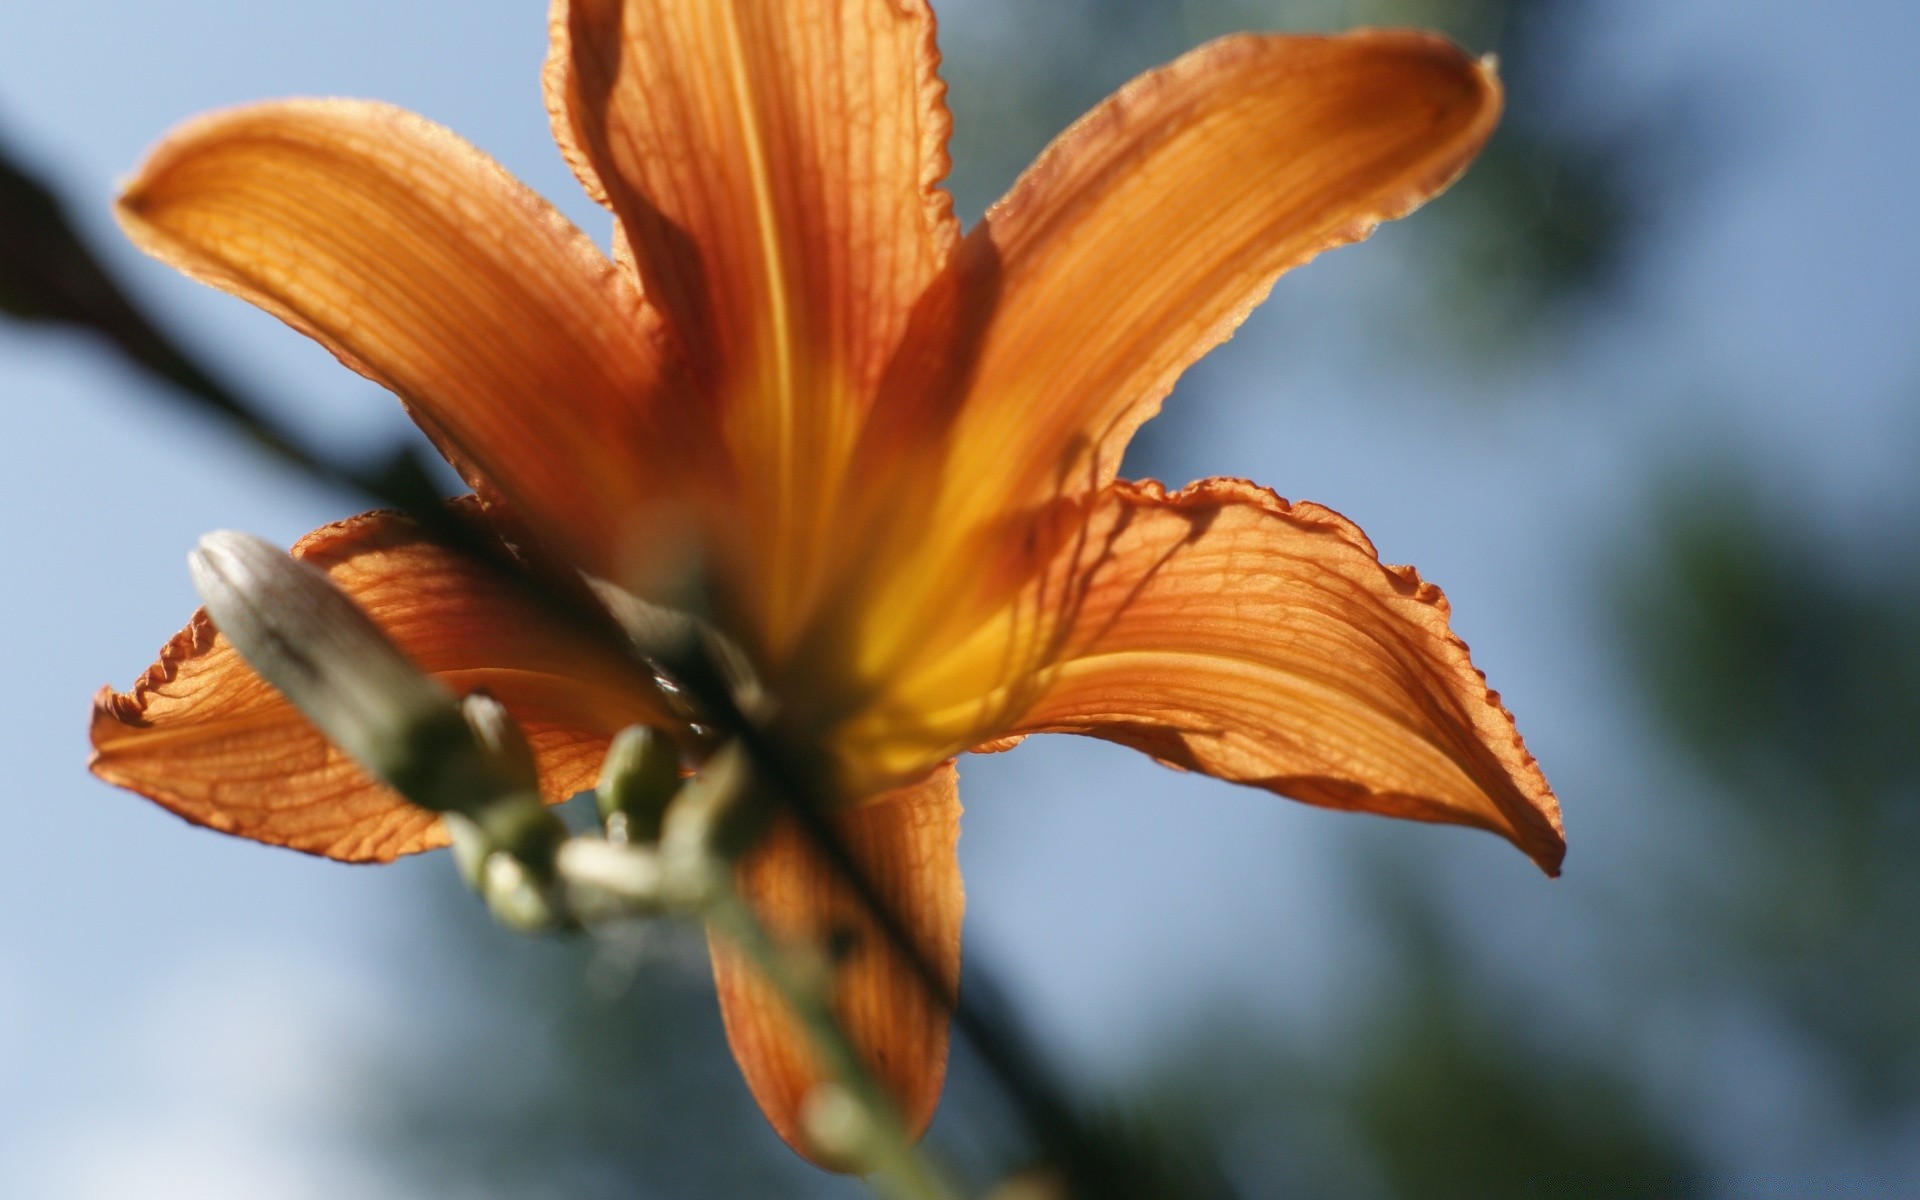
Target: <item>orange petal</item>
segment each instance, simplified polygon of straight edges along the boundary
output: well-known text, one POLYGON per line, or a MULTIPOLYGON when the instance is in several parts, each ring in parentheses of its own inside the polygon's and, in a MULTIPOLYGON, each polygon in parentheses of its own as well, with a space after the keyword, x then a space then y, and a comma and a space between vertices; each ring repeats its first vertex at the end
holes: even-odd
MULTIPOLYGON (((837 968, 834 1009, 875 1075, 898 1100, 900 1112, 917 1136, 930 1121, 941 1094, 947 1058, 949 1014, 884 937, 856 898, 789 820, 782 820, 740 868, 739 886, 773 932, 784 939, 844 942, 849 948, 837 968)), ((956 772, 949 761, 922 782, 835 817, 846 845, 952 989, 958 985, 964 892, 956 854, 960 814, 956 772)), ((804 1098, 824 1076, 783 1001, 717 934, 712 939, 716 980, 728 1039, 753 1094, 781 1138, 812 1158, 799 1121, 804 1098)))
POLYGON ((897 698, 934 732, 981 741, 1005 733, 1078 732, 1130 745, 1172 765, 1266 788, 1311 804, 1485 828, 1509 839, 1552 874, 1565 853, 1558 803, 1509 716, 1450 629, 1446 599, 1410 568, 1383 566, 1360 529, 1328 508, 1287 502, 1244 482, 1216 478, 1169 495, 1156 484, 1112 484, 1016 604, 959 651, 928 667, 897 698))
POLYGON ((958 233, 944 190, 948 125, 931 14, 922 0, 808 0, 778 4, 737 0, 574 0, 553 10, 569 26, 548 61, 548 92, 558 136, 590 190, 608 192, 651 300, 668 315, 721 418, 740 467, 747 527, 761 537, 754 559, 765 576, 749 590, 770 608, 765 620, 778 628, 808 582, 809 548, 830 536, 823 510, 838 485, 864 412, 914 301, 945 260, 958 233))
POLYGON ((870 383, 896 339, 905 313, 958 235, 950 201, 938 185, 948 167, 945 145, 949 127, 931 13, 920 0, 815 0, 779 5, 706 0, 556 0, 546 84, 557 137, 591 193, 611 193, 655 302, 667 311, 702 366, 721 370, 747 353, 788 356, 798 372, 834 367, 870 383))
POLYGON ((1283 272, 1415 208, 1455 179, 1490 135, 1502 104, 1493 70, 1431 34, 1374 30, 1337 37, 1239 36, 1216 41, 1132 82, 1064 132, 966 240, 946 277, 928 295, 884 394, 902 403, 877 416, 862 463, 898 458, 904 443, 928 445, 946 460, 942 520, 1091 492, 1111 479, 1132 432, 1153 413, 1186 367, 1227 338, 1283 272))
POLYGON ((221 112, 189 123, 158 146, 120 200, 119 216, 132 240, 160 260, 263 307, 324 344, 349 366, 397 393, 423 428, 482 494, 502 498, 554 547, 603 574, 613 570, 622 542, 695 462, 704 443, 697 405, 679 403, 637 290, 580 232, 490 159, 445 129, 396 108, 357 100, 296 100, 221 112))
MULTIPOLYGON (((347 861, 382 861, 445 844, 438 819, 375 782, 334 748, 242 660, 201 611, 129 694, 103 689, 93 704, 91 769, 104 780, 143 794, 190 821, 243 837, 347 861)), ((416 524, 391 513, 373 512, 324 527, 297 542, 292 553, 322 567, 416 663, 459 694, 484 688, 502 702, 523 726, 535 750, 548 800, 557 801, 592 786, 609 737, 627 724, 660 722, 650 686, 594 643, 566 631, 484 569, 422 538, 416 524)))
POLYGON ((552 134, 563 157, 590 198, 603 206, 611 207, 611 201, 589 154, 587 136, 579 126, 579 114, 573 99, 574 84, 570 0, 550 0, 548 20, 549 47, 542 71, 542 89, 552 134))

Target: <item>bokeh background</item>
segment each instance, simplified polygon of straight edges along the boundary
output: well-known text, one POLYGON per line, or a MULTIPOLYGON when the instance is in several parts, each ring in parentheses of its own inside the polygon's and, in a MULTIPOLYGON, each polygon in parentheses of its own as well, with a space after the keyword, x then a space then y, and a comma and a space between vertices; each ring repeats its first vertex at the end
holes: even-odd
MULTIPOLYGON (((1571 846, 1565 879, 1549 882, 1491 837, 1322 812, 1170 771, 1108 745, 1053 738, 966 763, 967 948, 1087 1108, 1178 1195, 1363 1196, 1920 1194, 1920 238, 1906 212, 1920 187, 1920 9, 1904 0, 949 0, 940 7, 956 125, 954 191, 972 217, 1062 125, 1135 72, 1227 30, 1420 23, 1499 56, 1512 93, 1505 127, 1463 184, 1412 218, 1288 277, 1232 343, 1192 372, 1131 454, 1130 475, 1242 475, 1339 509, 1449 592, 1464 635, 1563 796, 1571 846)), ((201 832, 84 774, 86 702, 100 683, 126 687, 194 607, 182 557, 203 530, 240 526, 283 542, 346 511, 341 497, 290 477, 80 335, 0 322, 4 791, 0 915, 0 1195, 26 1197, 847 1197, 859 1190, 799 1165, 760 1122, 725 1052, 698 943, 657 929, 589 944, 529 944, 489 925, 440 855, 381 869, 339 867, 201 832)), ((327 446, 367 451, 411 435, 395 404, 273 321, 137 258, 110 226, 113 183, 172 122, 207 108, 282 94, 364 94, 413 107, 462 131, 599 235, 607 229, 550 146, 537 85, 545 32, 540 0, 183 0, 47 5, 0 5, 0 140, 57 186, 107 257, 178 334, 327 446)), ((970 1172, 990 1176, 1027 1151, 1002 1102, 963 1055, 934 1139, 970 1172)))

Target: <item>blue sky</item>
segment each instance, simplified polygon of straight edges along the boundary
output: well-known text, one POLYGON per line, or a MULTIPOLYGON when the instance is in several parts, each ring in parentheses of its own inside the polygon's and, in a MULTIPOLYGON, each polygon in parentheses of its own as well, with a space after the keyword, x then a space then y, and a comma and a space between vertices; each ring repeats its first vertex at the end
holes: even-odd
MULTIPOLYGON (((1354 838, 1440 857, 1498 953, 1562 960, 1570 978, 1584 969, 1575 915, 1583 889, 1622 889, 1642 855, 1677 853, 1662 798, 1685 786, 1635 725, 1605 640, 1594 549, 1630 540, 1647 486, 1683 447, 1732 446, 1825 526, 1852 537, 1906 487, 1920 438, 1920 245, 1905 214, 1920 186, 1920 10, 1899 0, 1837 4, 1641 1, 1596 7, 1594 106, 1691 89, 1704 96, 1713 154, 1643 247, 1623 298, 1584 339, 1527 367, 1467 385, 1369 345, 1368 299, 1391 289, 1404 245, 1390 229, 1295 276, 1203 374, 1209 431, 1169 449, 1170 475, 1242 474, 1353 515, 1393 561, 1412 561, 1450 593, 1462 631, 1562 792, 1572 841, 1568 880, 1549 885, 1492 838, 1333 816, 1162 770, 1114 748, 1059 739, 965 764, 971 947, 992 956, 1064 1059, 1095 1075, 1202 1004, 1240 1005, 1282 1020, 1316 1021, 1366 979, 1367 959, 1342 941, 1354 918, 1344 872, 1354 838)), ((0 727, 15 774, 5 802, 13 850, 0 885, 0 1194, 55 1197, 380 1195, 381 1182, 327 1139, 325 1117, 353 1099, 334 1052, 341 1042, 400 1037, 431 1008, 397 992, 380 965, 408 952, 390 914, 448 866, 432 859, 388 870, 342 868, 200 832, 84 775, 86 702, 102 682, 126 687, 194 607, 183 556, 206 529, 242 527, 284 543, 349 505, 281 476, 200 420, 184 420, 86 343, 0 325, 0 392, 14 448, 0 482, 8 566, 0 616, 14 682, 0 698, 0 727)), ((112 185, 172 122, 211 107, 286 94, 364 94, 413 107, 460 130, 598 234, 605 226, 551 149, 537 84, 545 28, 540 4, 443 0, 274 6, 237 0, 102 1, 82 6, 11 4, 0 9, 0 135, 56 179, 110 254, 175 326, 316 435, 354 444, 404 429, 396 404, 266 317, 138 259, 110 227, 112 185)), ((1725 1136, 1757 1146, 1792 1117, 1760 1107, 1725 1136)), ((979 15, 957 2, 943 10, 956 27, 979 15)))

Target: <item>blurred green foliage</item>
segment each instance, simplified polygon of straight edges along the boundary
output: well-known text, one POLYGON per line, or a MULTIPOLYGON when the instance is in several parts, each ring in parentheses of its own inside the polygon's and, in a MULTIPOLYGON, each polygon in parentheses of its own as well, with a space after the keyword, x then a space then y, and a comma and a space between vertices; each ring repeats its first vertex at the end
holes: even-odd
MULTIPOLYGON (((1698 783, 1675 782, 1667 802, 1675 828, 1712 830, 1709 844, 1628 885, 1661 918, 1658 930, 1639 928, 1620 904, 1592 915, 1621 949, 1615 971, 1598 981, 1603 1033, 1547 1036, 1537 1000, 1511 993, 1474 959, 1469 930, 1449 927, 1437 885, 1411 861, 1376 870, 1373 889, 1390 967, 1332 1043, 1303 1044, 1274 1033, 1256 1018, 1224 1021, 1166 1057, 1141 1083, 1137 1102, 1207 1144, 1251 1195, 1453 1197, 1738 1195, 1756 1183, 1745 1163, 1709 1148, 1704 1115, 1673 1101, 1671 1082, 1630 1052, 1635 1023, 1656 1012, 1741 1010, 1757 1018, 1755 1034, 1790 1048, 1788 1075, 1769 1077, 1775 1103, 1798 1115, 1798 1154, 1845 1168, 1847 1194, 1893 1194, 1913 1143, 1920 1093, 1920 855, 1920 502, 1843 516, 1781 491, 1748 469, 1713 459, 1674 470, 1612 576, 1616 640, 1645 700, 1645 717, 1698 783)), ((1695 1073, 1714 1060, 1699 1056, 1674 1064, 1695 1073)), ((1699 1096, 1716 1091, 1697 1077, 1685 1086, 1699 1096)))
POLYGON ((1471 955, 1416 897, 1418 870, 1405 863, 1377 873, 1377 916, 1386 940, 1388 969, 1336 1036, 1315 1043, 1276 1032, 1256 1014, 1219 1019, 1184 1046, 1170 1047, 1144 1078, 1136 1104, 1205 1142, 1249 1196, 1374 1197, 1425 1200, 1519 1197, 1679 1197, 1698 1193, 1702 1168, 1685 1141, 1594 1046, 1549 1037, 1536 1011, 1471 968, 1471 955))
POLYGON ((1728 834, 1714 849, 1733 869, 1679 882, 1680 900, 1703 921, 1701 944, 1715 951, 1717 969, 1758 997, 1830 1066, 1862 1122, 1895 1120, 1920 1105, 1920 878, 1913 865, 1920 857, 1920 504, 1844 521, 1802 500, 1785 498, 1740 468, 1709 463, 1668 486, 1659 510, 1660 552, 1628 576, 1622 628, 1658 725, 1670 732, 1712 783, 1713 821, 1728 834))

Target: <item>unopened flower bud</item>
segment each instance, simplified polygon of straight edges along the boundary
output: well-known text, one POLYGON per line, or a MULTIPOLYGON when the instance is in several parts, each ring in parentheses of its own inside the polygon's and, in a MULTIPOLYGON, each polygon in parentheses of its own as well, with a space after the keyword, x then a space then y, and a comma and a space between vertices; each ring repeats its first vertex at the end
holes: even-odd
POLYGON ((596 801, 610 841, 647 844, 658 840, 667 806, 680 789, 679 750, 673 741, 652 728, 634 725, 621 731, 613 740, 605 758, 596 791, 596 801))
POLYGON ((666 813, 661 840, 662 857, 667 866, 688 881, 697 881, 701 871, 714 864, 732 863, 756 843, 769 815, 763 798, 758 794, 746 756, 737 745, 729 744, 713 755, 681 791, 666 813))
POLYGON ((460 707, 468 725, 487 757, 489 766, 497 779, 518 791, 535 792, 538 787, 537 765, 531 746, 524 733, 501 703, 485 692, 472 692, 461 699, 460 707))
POLYGON ((470 836, 488 851, 506 851, 543 882, 551 876, 553 853, 568 834, 564 824, 540 799, 537 763, 530 742, 503 704, 484 692, 473 692, 458 703, 478 750, 475 761, 479 778, 467 779, 444 776, 447 785, 460 787, 468 802, 455 801, 472 833, 457 834, 452 812, 448 817, 449 837, 470 836))
POLYGON ((595 838, 575 837, 562 844, 556 857, 556 872, 565 883, 569 909, 584 922, 622 918, 669 910, 669 899, 658 854, 648 848, 619 845, 595 838))
POLYGON ((214 623, 245 661, 348 756, 415 802, 438 809, 450 807, 440 780, 449 762, 472 757, 479 751, 453 696, 410 662, 324 572, 251 535, 221 530, 204 536, 189 561, 194 583, 214 623))
POLYGON ((483 888, 487 860, 493 849, 485 832, 475 821, 459 813, 450 812, 443 815, 441 819, 450 841, 452 854, 458 873, 467 886, 477 892, 483 888))
POLYGON ((519 860, 504 852, 495 852, 484 861, 480 890, 496 920, 510 928, 523 932, 535 932, 548 929, 560 922, 547 886, 535 877, 519 860))

